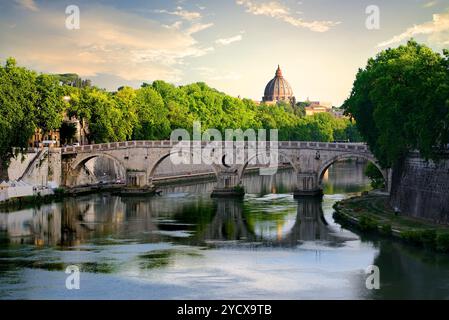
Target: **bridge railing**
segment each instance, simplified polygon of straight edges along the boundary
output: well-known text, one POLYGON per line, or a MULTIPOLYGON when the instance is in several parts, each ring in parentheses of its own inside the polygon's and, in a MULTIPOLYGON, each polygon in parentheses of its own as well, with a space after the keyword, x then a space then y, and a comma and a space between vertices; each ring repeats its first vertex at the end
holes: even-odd
MULTIPOLYGON (((176 144, 174 141, 166 140, 164 141, 133 141, 115 142, 89 145, 75 146, 62 147, 61 150, 63 154, 103 151, 110 150, 129 148, 149 147, 170 148, 176 144)), ((278 141, 278 148, 294 148, 317 149, 324 149, 364 151, 370 151, 365 143, 348 143, 316 142, 294 141, 278 141)), ((202 148, 206 146, 211 142, 201 141, 202 148)), ((248 147, 248 141, 245 142, 245 147, 248 147)), ((270 142, 266 142, 268 148, 270 142)), ((185 143, 190 143, 186 141, 185 143)))

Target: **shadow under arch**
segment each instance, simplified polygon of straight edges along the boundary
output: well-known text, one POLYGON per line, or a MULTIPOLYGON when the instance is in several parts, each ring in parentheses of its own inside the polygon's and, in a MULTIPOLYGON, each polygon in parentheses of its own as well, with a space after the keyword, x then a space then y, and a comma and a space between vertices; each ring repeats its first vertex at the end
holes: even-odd
POLYGON ((115 157, 106 153, 92 153, 94 154, 89 154, 82 158, 78 160, 78 161, 71 165, 71 170, 72 174, 70 180, 68 183, 69 186, 73 186, 76 185, 76 182, 82 168, 86 166, 84 165, 89 161, 96 158, 106 158, 111 160, 118 164, 120 168, 120 170, 126 177, 126 167, 123 163, 122 161, 115 157))
MULTIPOLYGON (((172 151, 167 153, 162 156, 154 163, 149 171, 148 177, 150 182, 151 181, 152 181, 154 177, 154 175, 157 169, 162 162, 168 158, 173 154, 177 154, 181 153, 184 155, 188 155, 193 157, 195 155, 194 152, 190 151, 180 150, 176 150, 178 151, 172 151)), ((216 179, 218 176, 218 172, 217 168, 213 165, 204 165, 210 167, 213 171, 215 175, 216 179)))
POLYGON ((322 187, 322 183, 325 172, 335 163, 341 161, 359 158, 361 158, 375 165, 382 175, 386 184, 387 184, 388 180, 388 177, 386 171, 382 169, 382 168, 379 164, 375 158, 369 156, 353 153, 349 153, 347 154, 338 155, 334 157, 333 157, 322 164, 318 171, 318 185, 322 187))
MULTIPOLYGON (((244 165, 241 167, 238 173, 238 181, 241 182, 243 178, 245 171, 252 160, 260 156, 266 154, 265 150, 264 152, 259 152, 255 154, 248 158, 244 165)), ((278 155, 278 160, 282 158, 282 157, 285 158, 292 167, 296 174, 300 171, 299 165, 294 161, 293 161, 291 157, 280 151, 277 151, 278 155)))

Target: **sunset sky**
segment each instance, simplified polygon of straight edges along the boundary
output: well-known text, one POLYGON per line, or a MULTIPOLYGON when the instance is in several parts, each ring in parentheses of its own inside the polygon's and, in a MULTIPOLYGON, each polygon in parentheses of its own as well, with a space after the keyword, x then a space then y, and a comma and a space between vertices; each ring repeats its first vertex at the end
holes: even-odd
POLYGON ((357 69, 364 66, 368 58, 389 46, 397 46, 412 37, 439 51, 449 47, 449 0, 301 0, 238 0, 108 1, 0 0, 0 61, 10 56, 16 57, 19 64, 40 72, 63 73, 77 73, 81 76, 92 79, 94 84, 112 91, 123 85, 139 87, 141 83, 161 79, 178 85, 202 81, 228 94, 260 100, 266 83, 274 76, 276 66, 280 65, 298 100, 306 99, 328 101, 339 106, 349 94, 357 69), (80 10, 80 30, 68 30, 65 25, 67 5, 77 5, 80 10), (364 26, 368 15, 364 12, 369 5, 377 5, 380 9, 380 30, 369 30, 364 26))

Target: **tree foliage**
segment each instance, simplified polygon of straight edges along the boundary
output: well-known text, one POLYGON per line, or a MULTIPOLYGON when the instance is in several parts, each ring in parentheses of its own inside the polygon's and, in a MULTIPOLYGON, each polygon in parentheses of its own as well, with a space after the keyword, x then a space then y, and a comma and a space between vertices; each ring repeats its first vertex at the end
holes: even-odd
POLYGON ((24 68, 18 67, 15 60, 11 58, 7 60, 5 65, 0 67, 0 166, 0 179, 7 179, 7 167, 11 157, 15 155, 19 150, 27 147, 28 140, 34 131, 36 121, 35 114, 37 97, 36 78, 36 74, 24 68))
POLYGON ((346 113, 356 119, 359 131, 383 166, 393 166, 405 156, 411 150, 419 150, 424 158, 438 159, 438 150, 445 148, 449 142, 449 53, 445 50, 443 55, 434 52, 429 48, 412 40, 407 45, 383 51, 374 58, 370 59, 366 67, 358 72, 350 97, 345 101, 344 106, 346 113))
POLYGON ((77 129, 75 125, 72 123, 67 122, 63 122, 60 129, 60 136, 61 144, 65 145, 66 144, 72 143, 75 137, 77 129))
POLYGON ((379 170, 373 163, 369 162, 366 167, 365 170, 365 174, 371 181, 371 185, 373 189, 381 189, 385 188, 385 180, 382 174, 379 170))

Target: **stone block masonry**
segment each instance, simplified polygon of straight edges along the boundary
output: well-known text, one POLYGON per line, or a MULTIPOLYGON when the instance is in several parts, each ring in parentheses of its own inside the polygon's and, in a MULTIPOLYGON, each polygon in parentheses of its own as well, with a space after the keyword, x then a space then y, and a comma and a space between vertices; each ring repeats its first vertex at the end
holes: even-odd
POLYGON ((393 170, 392 186, 390 202, 393 208, 399 209, 403 215, 407 215, 440 224, 449 224, 449 153, 443 154, 441 160, 437 162, 431 161, 427 161, 421 158, 418 153, 411 153, 407 159, 399 166, 393 170))

